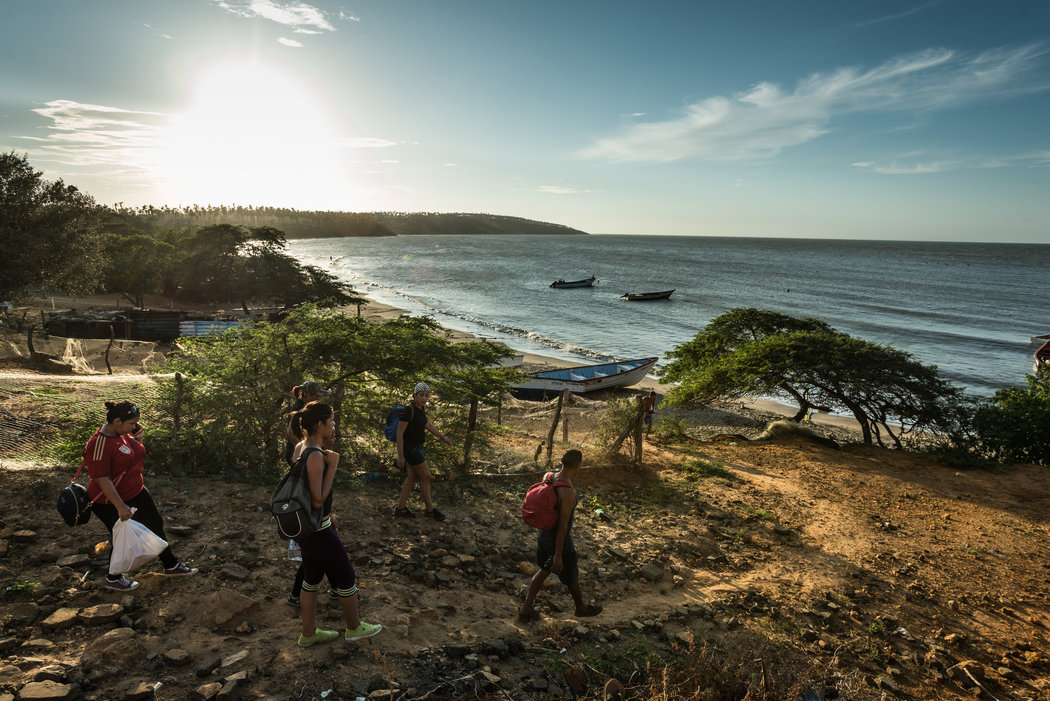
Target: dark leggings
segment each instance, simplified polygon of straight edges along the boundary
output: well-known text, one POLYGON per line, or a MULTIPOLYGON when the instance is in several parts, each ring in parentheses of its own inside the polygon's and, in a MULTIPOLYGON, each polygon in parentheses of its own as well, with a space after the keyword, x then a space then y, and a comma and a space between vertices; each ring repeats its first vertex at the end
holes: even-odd
MULTIPOLYGON (((145 487, 136 496, 125 501, 126 506, 137 509, 132 518, 146 526, 149 530, 161 538, 167 540, 163 527, 163 519, 152 497, 145 487)), ((92 509, 93 513, 105 524, 112 534, 112 529, 119 519, 116 507, 108 503, 95 503, 92 509)), ((165 568, 174 567, 179 561, 173 554, 169 545, 159 554, 159 558, 165 568)))

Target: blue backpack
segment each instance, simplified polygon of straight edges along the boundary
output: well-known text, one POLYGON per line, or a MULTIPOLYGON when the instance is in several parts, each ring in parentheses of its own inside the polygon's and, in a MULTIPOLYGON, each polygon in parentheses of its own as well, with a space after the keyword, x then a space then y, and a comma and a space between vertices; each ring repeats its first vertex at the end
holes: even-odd
POLYGON ((399 413, 406 408, 404 405, 400 405, 391 410, 384 427, 384 434, 387 440, 395 443, 397 439, 397 429, 399 422, 399 413))

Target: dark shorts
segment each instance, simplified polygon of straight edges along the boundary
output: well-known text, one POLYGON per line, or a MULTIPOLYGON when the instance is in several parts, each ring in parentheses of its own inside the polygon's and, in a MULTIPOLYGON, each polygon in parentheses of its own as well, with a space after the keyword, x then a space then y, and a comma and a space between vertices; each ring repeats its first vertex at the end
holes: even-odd
POLYGON ((330 526, 306 538, 296 540, 301 549, 303 570, 304 574, 302 590, 316 592, 320 587, 322 579, 327 576, 330 585, 340 596, 347 597, 357 593, 356 572, 335 529, 330 526))
POLYGON ((653 418, 654 412, 652 411, 647 411, 644 416, 644 423, 647 425, 652 425, 653 418))
MULTIPOLYGON (((567 536, 563 547, 562 560, 563 566, 561 572, 557 575, 562 582, 568 586, 575 584, 579 577, 578 557, 570 532, 567 536)), ((555 552, 556 528, 546 531, 540 531, 538 539, 536 557, 536 563, 541 569, 550 570, 555 552)))
POLYGON ((422 445, 405 445, 403 450, 406 464, 410 466, 415 466, 423 464, 426 460, 422 445))

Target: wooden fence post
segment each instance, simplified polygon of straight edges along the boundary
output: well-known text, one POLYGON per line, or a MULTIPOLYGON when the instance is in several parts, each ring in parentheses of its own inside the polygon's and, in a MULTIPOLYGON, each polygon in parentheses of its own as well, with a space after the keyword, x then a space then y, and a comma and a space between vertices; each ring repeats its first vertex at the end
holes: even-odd
POLYGON ((181 440, 181 405, 184 391, 183 380, 183 375, 178 372, 175 373, 176 393, 175 403, 173 409, 173 441, 175 456, 175 465, 180 471, 183 465, 182 461, 181 440))
POLYGON ((476 429, 479 401, 477 397, 473 397, 470 405, 466 435, 464 442, 464 455, 463 460, 464 470, 469 474, 470 468, 470 455, 476 429))
POLYGON ((555 410, 555 414, 546 440, 547 450, 547 455, 546 466, 550 467, 552 463, 552 457, 554 438, 555 434, 561 415, 563 405, 570 390, 564 389, 559 396, 555 410))

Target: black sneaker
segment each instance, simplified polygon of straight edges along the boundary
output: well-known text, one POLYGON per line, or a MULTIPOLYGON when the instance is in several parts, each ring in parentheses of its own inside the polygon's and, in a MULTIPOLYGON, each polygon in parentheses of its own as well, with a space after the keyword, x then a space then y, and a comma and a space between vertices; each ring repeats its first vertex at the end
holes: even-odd
POLYGON ((425 512, 426 516, 440 522, 445 520, 446 516, 440 511, 436 508, 425 512))
POLYGON ((196 568, 191 568, 180 562, 173 566, 174 567, 164 569, 163 572, 166 575, 189 575, 196 574, 199 570, 196 568))
POLYGON ((394 510, 393 515, 396 518, 415 518, 415 514, 406 507, 402 507, 394 510))
POLYGON ((300 598, 289 594, 286 599, 287 605, 298 608, 301 607, 301 603, 300 598))
POLYGON ((131 580, 123 576, 119 579, 115 580, 106 579, 103 586, 106 588, 118 591, 132 591, 140 586, 139 582, 131 580))

